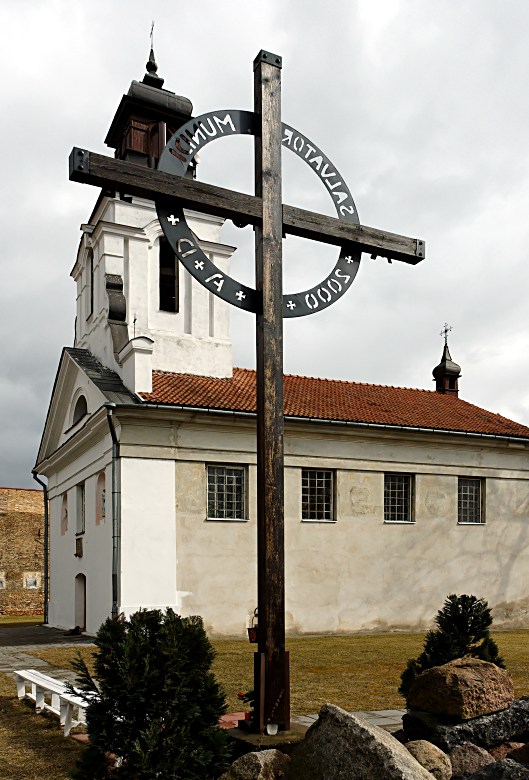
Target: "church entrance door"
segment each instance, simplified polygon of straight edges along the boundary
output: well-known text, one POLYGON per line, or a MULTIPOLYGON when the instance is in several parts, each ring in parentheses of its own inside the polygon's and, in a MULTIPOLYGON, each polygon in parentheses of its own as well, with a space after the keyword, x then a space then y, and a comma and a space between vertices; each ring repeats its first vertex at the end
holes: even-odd
POLYGON ((75 579, 75 626, 79 626, 80 630, 83 631, 86 629, 86 576, 83 574, 78 574, 75 579))

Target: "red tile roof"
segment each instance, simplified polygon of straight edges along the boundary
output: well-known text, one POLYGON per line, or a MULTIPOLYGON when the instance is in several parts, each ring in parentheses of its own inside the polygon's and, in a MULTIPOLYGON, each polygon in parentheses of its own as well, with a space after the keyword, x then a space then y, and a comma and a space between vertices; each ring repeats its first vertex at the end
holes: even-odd
MULTIPOLYGON (((346 421, 394 426, 416 427, 493 435, 529 438, 529 428, 499 415, 482 409, 454 396, 440 394, 435 391, 385 386, 291 375, 285 375, 285 415, 293 417, 346 421)), ((191 406, 205 409, 255 412, 255 371, 235 368, 231 380, 159 371, 153 371, 153 392, 140 394, 145 401, 159 404, 191 406)))

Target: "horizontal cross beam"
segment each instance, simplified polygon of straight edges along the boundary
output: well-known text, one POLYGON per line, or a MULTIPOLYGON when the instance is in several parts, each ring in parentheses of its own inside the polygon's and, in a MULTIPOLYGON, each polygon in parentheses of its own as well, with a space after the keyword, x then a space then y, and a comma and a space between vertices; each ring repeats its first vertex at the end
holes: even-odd
MULTIPOLYGON (((254 196, 161 172, 126 161, 119 160, 75 147, 69 156, 69 179, 73 181, 95 185, 107 189, 154 200, 161 196, 178 198, 184 207, 233 220, 239 224, 261 225, 262 216, 262 199, 254 196)), ((361 225, 355 225, 334 218, 283 204, 283 233, 289 234, 339 246, 353 244, 364 252, 415 265, 425 257, 425 241, 419 240, 361 225)))

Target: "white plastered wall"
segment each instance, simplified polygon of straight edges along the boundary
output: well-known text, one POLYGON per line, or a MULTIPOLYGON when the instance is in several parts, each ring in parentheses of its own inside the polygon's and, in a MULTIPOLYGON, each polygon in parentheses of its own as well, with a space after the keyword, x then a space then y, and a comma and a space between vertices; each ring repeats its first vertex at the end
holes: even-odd
MULTIPOLYGON (((72 274, 77 284, 77 309, 76 346, 87 349, 105 365, 118 373, 132 392, 146 391, 144 386, 131 386, 130 380, 137 372, 124 371, 114 354, 114 345, 108 319, 108 297, 105 290, 106 276, 110 274, 122 277, 126 306, 126 338, 145 336, 154 341, 150 368, 220 377, 232 376, 232 358, 228 305, 193 279, 182 265, 178 263, 179 285, 179 310, 173 313, 159 310, 159 240, 162 235, 153 202, 135 197, 131 203, 117 199, 104 199, 93 220, 95 227, 91 235, 83 238, 72 274), (92 315, 88 316, 87 304, 89 289, 86 260, 88 251, 93 251, 94 277, 94 307, 92 315)), ((222 271, 229 274, 229 262, 234 248, 221 243, 222 219, 186 211, 189 226, 198 237, 201 248, 222 271)))
POLYGON ((179 598, 177 592, 176 528, 175 513, 175 474, 173 461, 158 459, 136 459, 124 457, 120 460, 121 470, 121 513, 120 610, 128 616, 142 607, 148 609, 172 607, 179 610, 179 598))
MULTIPOLYGON (((499 625, 529 625, 529 590, 525 575, 529 562, 529 479, 527 450, 483 440, 472 443, 454 437, 353 431, 341 435, 329 426, 288 425, 286 442, 285 511, 287 630, 291 633, 373 631, 392 629, 421 629, 427 627, 449 593, 471 593, 489 600, 499 625), (301 521, 301 470, 304 466, 333 469, 336 483, 336 523, 301 521), (412 524, 384 524, 383 489, 385 471, 414 474, 416 521, 412 524), (481 477, 486 480, 485 525, 457 525, 457 476, 481 477)), ((256 604, 256 483, 254 430, 250 423, 221 423, 203 418, 176 426, 142 427, 142 445, 132 445, 133 436, 127 435, 130 451, 148 450, 154 458, 169 450, 176 459, 176 511, 177 585, 183 614, 201 614, 211 634, 241 635, 256 604), (238 463, 248 467, 248 522, 212 522, 206 519, 206 464, 238 463)))
POLYGON ((75 577, 79 574, 86 575, 86 629, 88 633, 95 634, 101 623, 110 615, 112 602, 111 581, 112 551, 111 474, 109 442, 101 441, 99 445, 82 454, 72 463, 66 464, 49 478, 50 512, 50 585, 49 624, 66 630, 75 627, 75 577), (83 482, 85 486, 85 532, 82 536, 83 558, 76 557, 76 528, 77 510, 76 489, 83 482), (96 508, 97 478, 103 470, 105 474, 106 504, 105 517, 96 526, 96 508), (68 527, 65 534, 61 535, 61 519, 62 497, 67 494, 68 516, 68 527))

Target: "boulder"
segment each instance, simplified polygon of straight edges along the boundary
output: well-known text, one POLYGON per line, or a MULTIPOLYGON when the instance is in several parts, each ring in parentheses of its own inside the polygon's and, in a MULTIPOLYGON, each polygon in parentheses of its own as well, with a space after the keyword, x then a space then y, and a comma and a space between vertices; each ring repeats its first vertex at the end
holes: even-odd
POLYGON ((423 740, 417 740, 406 743, 405 747, 418 762, 438 780, 449 780, 452 776, 452 766, 450 760, 446 754, 430 742, 423 740))
POLYGON ((459 720, 466 720, 503 710, 511 706, 514 700, 514 690, 511 676, 506 671, 491 663, 469 656, 426 670, 415 679, 409 691, 408 704, 410 708, 450 717, 459 720))
POLYGON ((496 761, 500 761, 504 758, 509 757, 510 752, 515 749, 523 747, 525 743, 517 742, 511 742, 506 742, 496 746, 488 748, 490 753, 496 761))
POLYGON ((495 760, 488 751, 470 742, 468 742, 456 747, 450 752, 449 756, 452 766, 453 778, 463 777, 476 772, 489 764, 495 763, 495 760))
POLYGON ((269 749, 258 752, 247 753, 236 760, 231 766, 227 772, 223 774, 219 780, 278 780, 285 777, 288 765, 290 761, 290 757, 276 749, 269 749))
POLYGON ((404 746, 384 730, 348 713, 335 705, 327 704, 321 708, 318 719, 308 730, 303 741, 296 749, 292 757, 287 776, 288 780, 361 780, 431 780, 434 776, 420 765, 404 746))
POLYGON ((521 764, 529 765, 529 743, 521 745, 514 748, 507 754, 507 758, 514 760, 521 764))
POLYGON ((525 697, 514 702, 511 707, 501 712, 476 718, 459 723, 450 723, 445 719, 430 713, 411 711, 403 715, 403 729, 410 740, 425 739, 432 742, 448 753, 454 746, 469 742, 487 748, 512 740, 526 742, 529 731, 529 697, 525 697))
POLYGON ((510 759, 504 759, 504 760, 490 764, 472 775, 467 776, 466 780, 529 780, 529 770, 521 765, 510 759))

